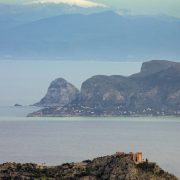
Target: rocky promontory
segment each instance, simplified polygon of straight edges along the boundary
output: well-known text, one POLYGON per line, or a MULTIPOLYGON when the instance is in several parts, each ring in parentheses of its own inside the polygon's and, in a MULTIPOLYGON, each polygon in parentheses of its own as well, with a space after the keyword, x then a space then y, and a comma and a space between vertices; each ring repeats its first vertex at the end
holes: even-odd
POLYGON ((34 104, 35 106, 46 107, 52 107, 63 106, 72 102, 77 98, 79 94, 79 90, 73 85, 62 78, 57 78, 59 79, 54 80, 50 85, 46 94, 40 101, 40 102, 34 104))
POLYGON ((5 163, 0 165, 0 179, 9 180, 151 180, 177 180, 177 177, 162 170, 156 163, 148 162, 148 160, 139 163, 134 160, 133 159, 132 153, 127 154, 123 153, 116 153, 116 154, 109 156, 100 157, 93 160, 88 160, 78 163, 69 163, 63 164, 59 166, 49 166, 33 164, 29 163, 29 164, 5 163))
POLYGON ((90 78, 83 82, 79 94, 76 88, 63 88, 59 85, 57 90, 64 93, 57 93, 56 82, 52 89, 51 85, 46 96, 38 105, 47 105, 47 108, 31 114, 28 116, 121 116, 152 115, 171 115, 180 116, 180 63, 168 61, 153 60, 148 62, 143 63, 142 67, 140 72, 127 77, 118 75, 109 76, 101 75, 97 75, 90 78))

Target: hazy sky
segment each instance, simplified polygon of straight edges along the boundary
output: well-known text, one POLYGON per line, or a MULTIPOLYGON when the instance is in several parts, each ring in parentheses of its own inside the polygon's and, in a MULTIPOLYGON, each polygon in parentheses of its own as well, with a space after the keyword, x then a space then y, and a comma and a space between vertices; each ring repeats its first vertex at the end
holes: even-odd
POLYGON ((76 5, 84 7, 104 6, 107 6, 117 11, 121 12, 122 10, 129 13, 129 14, 142 15, 166 15, 178 17, 180 18, 180 0, 0 0, 0 2, 5 3, 17 3, 21 4, 22 3, 39 2, 43 3, 47 2, 58 3, 64 3, 72 5, 76 5))

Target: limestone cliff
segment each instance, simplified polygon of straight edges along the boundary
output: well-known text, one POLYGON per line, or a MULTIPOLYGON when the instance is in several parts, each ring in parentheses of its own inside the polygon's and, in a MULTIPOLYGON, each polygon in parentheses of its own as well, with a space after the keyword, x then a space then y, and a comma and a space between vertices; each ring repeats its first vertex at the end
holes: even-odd
POLYGON ((70 103, 76 99, 79 95, 79 90, 73 85, 69 83, 64 79, 63 78, 59 78, 55 80, 50 84, 50 85, 48 89, 47 94, 41 100, 41 101, 33 105, 37 106, 50 107, 58 106, 62 106, 70 103))

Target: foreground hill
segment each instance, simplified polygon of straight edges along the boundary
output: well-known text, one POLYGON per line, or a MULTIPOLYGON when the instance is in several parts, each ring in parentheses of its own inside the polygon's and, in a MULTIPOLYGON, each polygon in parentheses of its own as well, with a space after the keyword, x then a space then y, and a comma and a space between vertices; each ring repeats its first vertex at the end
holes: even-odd
POLYGON ((52 167, 45 166, 41 166, 34 164, 26 164, 6 163, 0 165, 0 179, 7 179, 16 180, 14 179, 22 180, 26 179, 27 180, 34 179, 38 180, 42 179, 59 180, 100 180, 98 179, 105 180, 146 180, 178 180, 175 176, 166 172, 154 163, 151 163, 147 161, 137 164, 132 158, 131 154, 117 153, 111 156, 106 156, 97 158, 91 161, 90 160, 84 161, 80 163, 67 163, 60 166, 50 166, 52 167))
POLYGON ((110 11, 105 11, 107 12, 95 13, 89 15, 77 14, 61 15, 49 18, 46 18, 11 28, 0 32, 0 58, 20 59, 64 59, 76 60, 83 59, 89 59, 93 60, 100 59, 112 60, 117 59, 132 59, 140 60, 149 58, 180 59, 180 19, 171 17, 166 17, 134 16, 122 16, 110 11))
MULTIPOLYGON (((37 112, 31 114, 28 116, 109 116, 132 115, 180 115, 180 63, 173 62, 167 61, 152 61, 143 63, 140 73, 135 74, 128 77, 120 76, 118 75, 114 76, 110 76, 98 75, 91 78, 85 81, 82 85, 80 93, 78 93, 73 97, 73 101, 62 106, 62 104, 57 105, 57 107, 50 106, 37 112)), ((51 97, 55 96, 52 92, 51 97)), ((60 93, 59 91, 59 97, 61 97, 60 93)))

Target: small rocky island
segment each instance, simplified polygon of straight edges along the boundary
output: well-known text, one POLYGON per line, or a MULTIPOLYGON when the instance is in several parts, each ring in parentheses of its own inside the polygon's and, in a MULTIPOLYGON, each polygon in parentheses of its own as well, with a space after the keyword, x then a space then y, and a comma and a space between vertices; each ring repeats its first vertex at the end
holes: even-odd
POLYGON ((39 102, 34 105, 44 107, 43 109, 28 115, 29 116, 136 116, 141 115, 145 116, 149 115, 160 116, 164 116, 171 115, 180 116, 180 63, 160 60, 154 60, 143 63, 142 67, 140 72, 127 77, 118 75, 108 76, 100 75, 94 76, 82 83, 81 89, 80 91, 74 86, 61 78, 55 80, 51 84, 45 97, 39 102))
POLYGON ((22 105, 18 104, 14 104, 14 107, 22 107, 22 105))
POLYGON ((63 164, 59 166, 48 166, 33 164, 27 164, 5 163, 0 165, 0 179, 9 180, 69 180, 177 180, 177 177, 161 169, 156 163, 148 162, 148 160, 144 161, 142 159, 142 153, 129 153, 127 154, 118 152, 119 153, 109 156, 100 157, 93 160, 88 160, 78 163, 69 163, 63 164))

